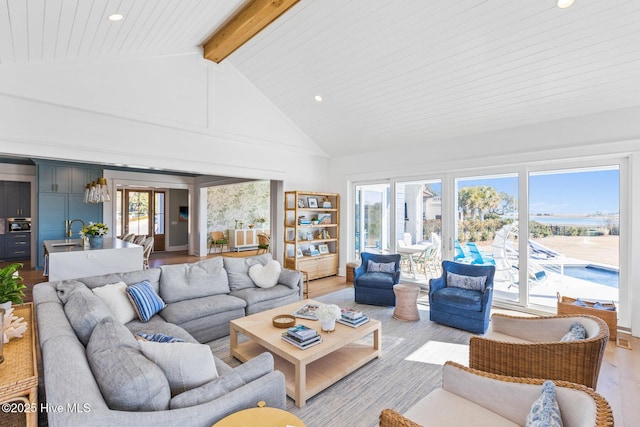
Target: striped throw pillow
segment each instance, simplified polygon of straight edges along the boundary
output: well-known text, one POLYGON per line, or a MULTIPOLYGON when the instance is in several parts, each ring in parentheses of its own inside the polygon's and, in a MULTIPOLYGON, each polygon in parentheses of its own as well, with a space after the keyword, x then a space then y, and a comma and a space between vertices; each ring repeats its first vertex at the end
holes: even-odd
POLYGON ((158 296, 149 282, 145 280, 139 283, 133 284, 126 289, 129 299, 130 299, 139 318, 143 322, 148 322, 151 317, 166 307, 166 305, 162 299, 158 296))

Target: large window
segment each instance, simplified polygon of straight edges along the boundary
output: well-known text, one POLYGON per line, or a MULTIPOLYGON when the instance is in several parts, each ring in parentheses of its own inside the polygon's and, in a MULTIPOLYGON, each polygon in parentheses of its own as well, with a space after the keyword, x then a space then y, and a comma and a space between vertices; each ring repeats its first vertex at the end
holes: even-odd
POLYGON ((403 278, 426 284, 435 273, 426 269, 423 264, 434 238, 442 252, 439 257, 465 263, 495 265, 494 301, 552 311, 556 306, 557 295, 619 303, 620 273, 621 197, 620 179, 623 160, 608 163, 554 164, 553 170, 539 165, 520 165, 504 172, 491 174, 472 172, 443 174, 441 179, 398 181, 393 184, 393 200, 389 200, 391 183, 355 184, 355 220, 354 225, 355 255, 363 251, 400 253, 403 258, 403 278))
POLYGON ((619 165, 605 167, 543 171, 529 174, 529 234, 528 255, 529 277, 529 301, 530 305, 556 306, 556 293, 573 297, 607 302, 619 300, 620 238, 620 176, 619 165))

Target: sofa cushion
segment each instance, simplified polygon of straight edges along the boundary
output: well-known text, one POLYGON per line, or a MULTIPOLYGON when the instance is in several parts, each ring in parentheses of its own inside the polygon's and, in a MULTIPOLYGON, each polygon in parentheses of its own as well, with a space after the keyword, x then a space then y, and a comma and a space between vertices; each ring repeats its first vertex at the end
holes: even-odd
POLYGON ((174 396, 170 402, 170 409, 186 408, 208 402, 216 399, 246 384, 238 374, 232 373, 217 378, 201 386, 184 392, 174 396))
POLYGON ((543 383, 541 395, 532 405, 526 419, 525 427, 562 427, 563 425, 559 407, 555 395, 555 384, 551 381, 548 380, 543 383))
POLYGON ((233 369, 220 372, 220 377, 197 388, 187 391, 176 396, 170 401, 170 408, 173 409, 192 406, 213 400, 233 390, 251 382, 273 371, 274 363, 273 357, 269 352, 264 352, 233 369))
POLYGON ((432 298, 435 303, 446 305, 462 309, 476 311, 481 311, 483 294, 479 291, 470 290, 454 287, 445 287, 432 293, 432 298))
POLYGON ((131 332, 133 334, 142 333, 153 334, 160 333, 179 338, 187 342, 198 343, 198 341, 191 336, 188 332, 181 327, 173 323, 168 322, 160 316, 154 316, 147 322, 143 322, 138 319, 137 318, 125 325, 131 332))
POLYGON ((146 280, 150 283, 156 292, 159 292, 159 281, 161 273, 161 268, 150 268, 150 269, 119 273, 111 273, 103 275, 77 279, 85 284, 88 288, 93 289, 93 288, 103 286, 104 284, 115 283, 122 281, 129 285, 141 282, 146 280))
POLYGON ((367 266, 367 272, 374 272, 391 273, 395 273, 396 262, 379 263, 369 260, 367 266))
POLYGON ((92 292, 105 302, 105 303, 110 309, 115 319, 124 324, 128 323, 136 317, 136 313, 132 304, 127 295, 126 290, 127 286, 125 282, 121 281, 114 284, 109 284, 99 287, 93 288, 92 292))
POLYGON ((255 287, 254 283, 249 276, 248 271, 250 267, 256 264, 260 264, 264 265, 272 259, 271 253, 261 255, 247 258, 241 258, 223 257, 224 267, 227 273, 229 282, 229 287, 231 291, 255 287))
POLYGON ((283 298, 289 295, 297 295, 299 292, 284 285, 279 284, 270 288, 260 288, 256 287, 239 290, 231 293, 232 296, 237 297, 245 301, 247 306, 251 306, 266 301, 283 298))
POLYGON ((282 269, 280 276, 277 283, 285 285, 292 289, 299 289, 300 283, 302 277, 302 273, 298 271, 294 270, 286 269, 282 269))
POLYGON ((366 272, 357 277, 357 282, 358 286, 362 287, 386 289, 390 289, 394 284, 394 277, 392 274, 379 272, 366 272))
POLYGON ((224 268, 223 258, 219 257, 215 257, 194 263, 187 264, 165 265, 161 266, 162 273, 160 277, 160 295, 166 303, 171 303, 185 300, 221 294, 225 294, 230 291, 227 273, 224 268))
POLYGON ((140 320, 146 322, 154 315, 166 307, 166 305, 162 299, 156 294, 149 282, 144 281, 130 286, 126 290, 126 291, 140 320))
POLYGON ((272 260, 263 265, 257 264, 250 267, 248 271, 249 276, 256 286, 263 288, 270 288, 276 285, 282 270, 279 261, 272 260))
POLYGON ((61 281, 57 287, 59 296, 64 303, 64 311, 68 320, 80 341, 86 346, 90 338, 94 328, 101 320, 112 316, 111 310, 102 300, 91 292, 85 285, 80 282, 74 281, 61 281))
POLYGON ((95 327, 87 346, 87 357, 96 381, 106 402, 111 409, 127 411, 148 411, 163 410, 168 408, 171 395, 168 381, 160 368, 141 353, 138 343, 125 326, 109 317, 103 320, 95 327))
POLYGON ((241 299, 228 295, 215 295, 213 296, 198 298, 177 302, 170 304, 162 311, 161 317, 168 321, 179 325, 192 320, 208 316, 214 314, 223 313, 238 309, 244 309, 247 303, 241 299))
POLYGON ((462 397, 443 389, 436 389, 421 399, 403 414, 407 418, 420 425, 429 426, 466 427, 470 425, 470 420, 480 420, 477 425, 496 427, 514 427, 519 425, 490 410, 462 397))
POLYGON ((213 355, 209 346, 202 344, 168 342, 164 343, 147 341, 139 341, 141 352, 150 360, 161 368, 168 381, 172 396, 179 394, 208 382, 218 377, 218 373, 215 366, 213 355))
POLYGON ((151 334, 149 333, 139 332, 134 336, 138 340, 163 343, 169 343, 184 342, 184 340, 178 337, 171 336, 161 333, 155 333, 151 334))
POLYGON ((467 276, 455 274, 456 273, 447 272, 447 287, 455 287, 464 289, 480 291, 483 292, 485 288, 485 285, 487 277, 485 276, 467 276))

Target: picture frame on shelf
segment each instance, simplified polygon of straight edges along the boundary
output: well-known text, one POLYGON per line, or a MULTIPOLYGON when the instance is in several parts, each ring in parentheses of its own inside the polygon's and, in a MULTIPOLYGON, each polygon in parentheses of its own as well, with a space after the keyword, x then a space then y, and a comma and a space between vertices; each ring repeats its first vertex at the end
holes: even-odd
POLYGON ((307 199, 308 207, 311 208, 318 208, 318 202, 317 198, 313 197, 308 197, 307 199))
POLYGON ((324 244, 320 244, 319 246, 318 244, 318 250, 320 254, 328 254, 329 252, 329 250, 328 245, 324 244))
POLYGON ((297 258, 301 258, 303 257, 303 253, 301 248, 297 248, 296 255, 297 258))
POLYGON ((321 224, 331 224, 332 220, 331 215, 330 213, 321 213, 317 215, 318 223, 321 224))
POLYGON ((308 241, 314 240, 313 233, 310 231, 308 231, 306 236, 308 241))
POLYGON ((331 202, 328 197, 325 197, 323 200, 322 204, 322 208, 329 209, 330 209, 333 207, 331 202))
POLYGON ((298 202, 298 208, 304 208, 305 206, 304 199, 300 198, 299 197, 297 204, 298 202))

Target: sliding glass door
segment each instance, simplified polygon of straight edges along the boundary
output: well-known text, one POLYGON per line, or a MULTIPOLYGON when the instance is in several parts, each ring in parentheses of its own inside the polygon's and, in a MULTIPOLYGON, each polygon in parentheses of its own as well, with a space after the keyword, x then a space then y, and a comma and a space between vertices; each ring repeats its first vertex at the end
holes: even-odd
POLYGON ((620 244, 620 167, 616 165, 574 169, 559 169, 529 173, 529 243, 528 247, 529 301, 531 305, 556 307, 556 294, 602 302, 619 301, 620 244))
POLYGON ((391 247, 390 237, 391 235, 390 212, 390 184, 370 184, 356 186, 355 221, 355 251, 358 256, 361 252, 388 253, 391 247))
POLYGON ((556 306, 557 295, 618 303, 620 298, 620 245, 622 208, 620 178, 624 160, 557 164, 551 169, 538 165, 521 165, 493 174, 466 172, 444 174, 442 178, 355 185, 355 256, 361 252, 398 253, 402 255, 403 279, 428 284, 428 279, 440 273, 424 267, 431 246, 442 250, 435 265, 439 266, 442 258, 464 263, 495 266, 494 301, 507 304, 553 311, 556 306))

